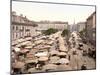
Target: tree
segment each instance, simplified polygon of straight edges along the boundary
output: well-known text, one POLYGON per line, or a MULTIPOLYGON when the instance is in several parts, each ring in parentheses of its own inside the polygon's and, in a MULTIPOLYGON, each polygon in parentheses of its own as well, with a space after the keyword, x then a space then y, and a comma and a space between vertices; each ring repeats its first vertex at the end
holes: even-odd
POLYGON ((61 35, 64 36, 66 36, 67 35, 68 37, 69 31, 70 30, 64 29, 61 35))
POLYGON ((86 29, 84 29, 78 33, 80 33, 80 36, 85 36, 86 32, 86 29))
POLYGON ((84 43, 86 43, 86 36, 85 38, 86 33, 86 29, 83 29, 83 30, 78 33, 80 33, 80 37, 81 37, 84 43))
POLYGON ((68 41, 70 32, 68 29, 64 29, 61 35, 64 37, 65 37, 66 42, 69 43, 68 41))
POLYGON ((51 28, 50 28, 47 30, 43 31, 43 34, 48 35, 55 33, 59 30, 51 28))

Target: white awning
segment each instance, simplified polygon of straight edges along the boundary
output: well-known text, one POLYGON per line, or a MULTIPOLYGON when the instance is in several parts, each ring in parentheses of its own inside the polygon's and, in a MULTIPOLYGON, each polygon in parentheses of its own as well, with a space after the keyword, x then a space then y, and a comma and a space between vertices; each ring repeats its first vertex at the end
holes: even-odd
POLYGON ((15 40, 19 43, 24 41, 24 39, 22 38, 20 39, 15 40))
POLYGON ((48 52, 39 52, 41 53, 36 53, 35 56, 39 57, 43 56, 42 57, 48 56, 48 52))
POLYGON ((39 44, 43 42, 45 40, 39 40, 34 42, 36 43, 34 44, 39 44))
POLYGON ((21 51, 20 50, 20 48, 16 47, 12 48, 17 52, 21 51))
POLYGON ((31 38, 33 37, 29 37, 25 38, 25 41, 33 39, 31 38))
POLYGON ((19 44, 23 45, 26 45, 30 43, 30 41, 26 41, 19 44))

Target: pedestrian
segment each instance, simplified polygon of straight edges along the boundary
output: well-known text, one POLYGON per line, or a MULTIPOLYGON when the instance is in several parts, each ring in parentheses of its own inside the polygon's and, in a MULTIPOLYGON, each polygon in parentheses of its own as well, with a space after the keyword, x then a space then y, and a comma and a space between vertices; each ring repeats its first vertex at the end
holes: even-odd
POLYGON ((70 60, 70 55, 68 55, 68 59, 70 60))
POLYGON ((86 64, 84 64, 81 66, 81 70, 87 70, 86 64))

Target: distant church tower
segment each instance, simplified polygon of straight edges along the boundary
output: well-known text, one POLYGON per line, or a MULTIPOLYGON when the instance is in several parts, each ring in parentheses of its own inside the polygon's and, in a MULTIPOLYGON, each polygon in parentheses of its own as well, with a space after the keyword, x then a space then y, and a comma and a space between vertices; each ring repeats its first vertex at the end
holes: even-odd
POLYGON ((74 21, 73 25, 75 25, 75 19, 74 17, 74 21))

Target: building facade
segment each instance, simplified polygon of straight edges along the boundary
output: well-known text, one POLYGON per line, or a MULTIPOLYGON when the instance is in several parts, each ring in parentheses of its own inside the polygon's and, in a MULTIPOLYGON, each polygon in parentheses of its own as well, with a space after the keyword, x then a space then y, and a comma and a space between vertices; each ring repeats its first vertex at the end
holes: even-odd
POLYGON ((31 21, 25 16, 24 18, 22 14, 19 16, 15 14, 17 13, 13 11, 12 13, 12 17, 11 20, 12 18, 11 32, 12 41, 22 38, 33 36, 35 32, 35 27, 38 25, 36 24, 32 21, 31 21))
POLYGON ((77 24, 77 31, 79 32, 83 30, 84 28, 85 30, 86 22, 80 22, 78 23, 77 24))
POLYGON ((92 43, 90 44, 96 45, 96 12, 94 12, 94 13, 90 15, 87 19, 86 26, 86 36, 88 41, 92 43))
POLYGON ((73 24, 72 26, 71 24, 71 32, 77 31, 77 24, 73 24))
POLYGON ((37 22, 38 25, 37 30, 46 30, 50 28, 59 29, 57 30, 62 30, 67 29, 68 23, 69 22, 48 22, 50 23, 44 22, 45 23, 41 22, 37 22))

